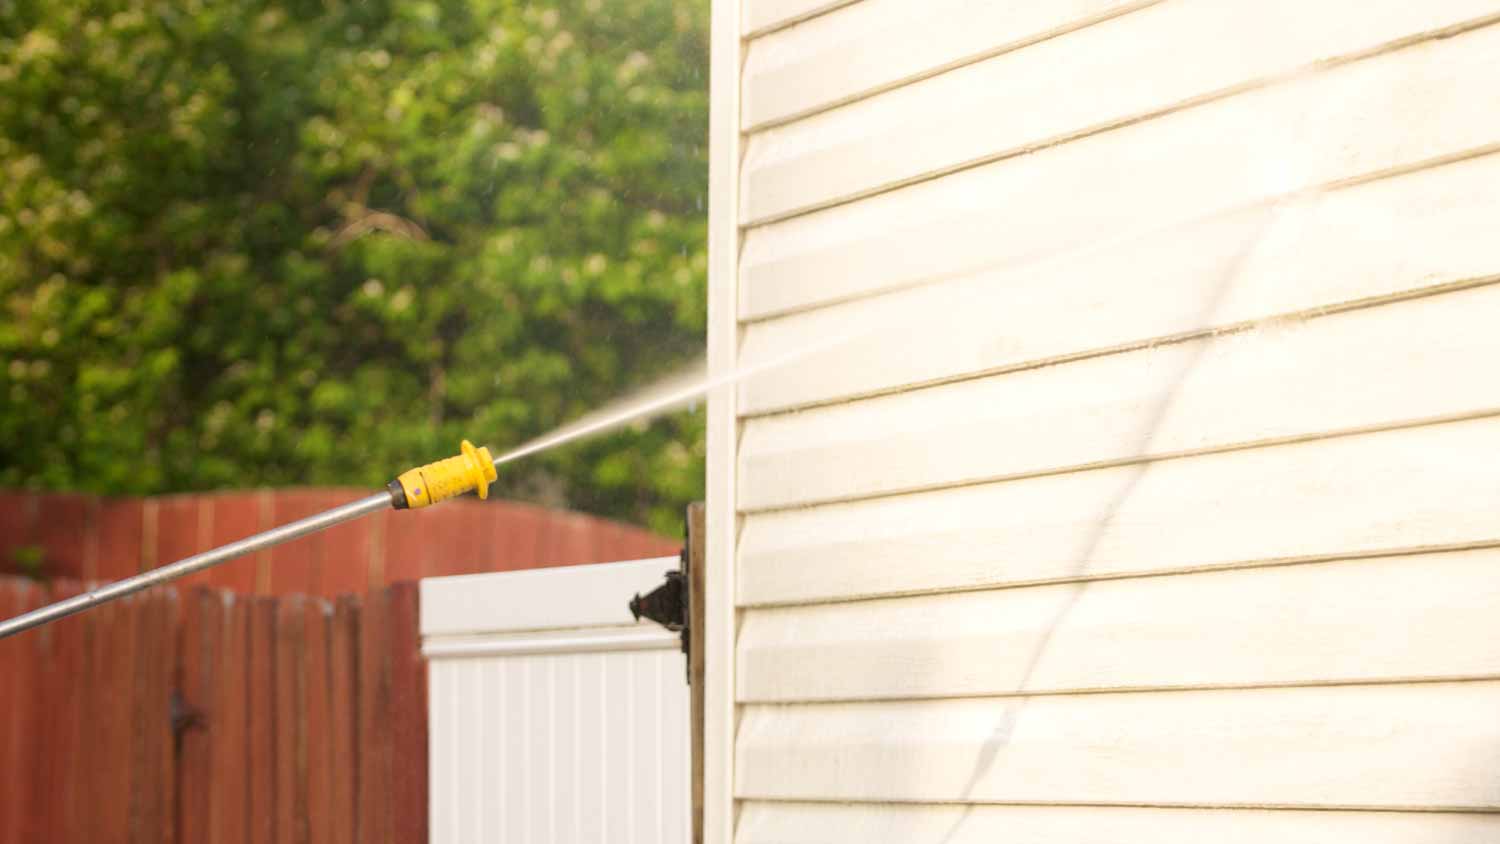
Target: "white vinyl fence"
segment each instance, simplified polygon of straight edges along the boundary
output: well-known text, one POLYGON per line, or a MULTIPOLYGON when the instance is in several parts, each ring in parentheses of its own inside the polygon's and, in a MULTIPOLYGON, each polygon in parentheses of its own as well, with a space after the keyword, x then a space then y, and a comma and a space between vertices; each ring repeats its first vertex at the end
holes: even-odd
POLYGON ((634 623, 626 604, 632 595, 653 590, 678 563, 674 557, 621 563, 429 579, 421 587, 422 647, 429 661, 431 840, 434 844, 520 844, 569 843, 674 844, 688 841, 690 826, 689 696, 679 636, 648 622, 634 623))

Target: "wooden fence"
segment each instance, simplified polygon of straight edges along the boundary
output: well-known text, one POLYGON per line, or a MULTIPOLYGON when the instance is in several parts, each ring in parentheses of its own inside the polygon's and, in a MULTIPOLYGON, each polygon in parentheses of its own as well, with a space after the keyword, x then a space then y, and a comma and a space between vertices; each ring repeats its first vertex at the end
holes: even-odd
MULTIPOLYGON (((325 842, 422 842, 426 841, 427 765, 426 673, 419 652, 416 586, 408 583, 334 600, 296 596, 254 597, 205 588, 153 590, 0 642, 0 841, 60 844, 132 842, 321 844, 325 842)), ((79 592, 79 583, 54 581, 48 588, 18 578, 0 577, 0 617, 79 592)))
MULTIPOLYGON (((382 513, 193 575, 184 582, 261 595, 309 594, 330 597, 426 577, 673 555, 681 545, 635 527, 587 515, 494 499, 453 501, 427 510, 382 513)), ((242 491, 139 498, 105 498, 80 494, 0 491, 0 574, 28 574, 84 580, 115 580, 368 495, 368 490, 334 488, 242 491)))

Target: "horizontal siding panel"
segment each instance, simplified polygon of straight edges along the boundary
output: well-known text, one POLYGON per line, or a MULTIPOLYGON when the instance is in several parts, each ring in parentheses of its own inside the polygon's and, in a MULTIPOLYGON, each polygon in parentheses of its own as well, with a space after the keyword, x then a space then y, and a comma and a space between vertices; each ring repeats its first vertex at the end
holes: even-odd
POLYGON ((1169 0, 1153 7, 922 81, 752 137, 746 148, 743 172, 742 216, 749 224, 846 199, 1162 111, 1256 80, 1271 79, 1320 62, 1368 52, 1383 45, 1497 14, 1493 0, 1323 0, 1312 8, 1303 0, 1169 0))
POLYGON ((996 3, 967 0, 865 0, 749 43, 743 72, 742 123, 747 130, 821 108, 988 55, 995 55, 1159 0, 1061 0, 1057 2, 996 3))
POLYGON ((879 499, 745 516, 738 561, 738 599, 742 605, 780 604, 1225 567, 1281 560, 1381 554, 1395 551, 1500 542, 1500 491, 1491 462, 1475 456, 1500 453, 1500 418, 1487 418, 879 499))
POLYGON ((1193 225, 1014 269, 1002 269, 747 326, 741 356, 751 363, 810 349, 791 367, 775 368, 769 376, 751 378, 741 389, 742 414, 758 414, 1043 362, 1315 309, 1403 294, 1407 291, 1500 274, 1500 252, 1493 248, 1493 221, 1500 216, 1500 155, 1492 154, 1210 219, 1193 225))
POLYGON ((741 393, 749 413, 760 413, 1051 360, 1307 310, 1395 295, 1426 286, 1489 276, 1500 270, 1500 254, 1490 247, 1491 223, 1500 207, 1500 156, 1490 155, 1341 190, 1278 207, 1250 211, 1018 273, 996 272, 749 326, 743 350, 748 360, 768 359, 791 350, 829 346, 765 377, 752 379, 741 393), (939 323, 944 330, 902 339, 903 329, 939 323))
POLYGON ((805 348, 795 367, 778 367, 741 385, 741 414, 759 414, 1049 361, 1300 312, 1500 274, 1500 252, 1493 248, 1493 220, 1500 216, 1500 153, 1488 155, 1207 220, 1182 229, 1011 270, 1000 270, 749 325, 742 346, 744 361, 771 360, 805 348))
MULTIPOLYGON (((1490 83, 1500 74, 1500 28, 1490 28, 1343 66, 1074 142, 747 232, 741 261, 742 317, 751 319, 1069 249, 1147 224, 1158 227, 1281 196, 1292 191, 1400 167, 1500 141, 1500 88, 1490 83)), ((899 143, 887 137, 884 153, 898 159, 899 143)))
POLYGON ((746 36, 751 36, 781 27, 849 5, 859 0, 743 0, 740 4, 742 33, 746 36))
POLYGON ((737 744, 736 787, 739 797, 752 799, 1165 805, 1494 810, 1500 807, 1500 779, 1495 776, 1500 740, 1500 682, 1170 692, 942 701, 744 707, 737 744))
POLYGON ((738 477, 741 509, 783 507, 1207 450, 1355 429, 1391 426, 1416 419, 1500 412, 1500 377, 1477 362, 1500 360, 1500 285, 1490 285, 1306 320, 1271 321, 1251 330, 909 392, 799 413, 749 420, 743 436, 738 477))
POLYGON ((1337 683, 1423 679, 1500 678, 1500 549, 1486 550, 939 595, 827 605, 745 611, 738 643, 737 679, 741 701, 756 702, 918 698, 1133 689, 1337 683))
POLYGON ((1222 810, 1102 807, 821 804, 746 802, 735 839, 740 844, 988 844, 1204 844, 1330 844, 1337 841, 1376 844, 1490 844, 1500 839, 1500 815, 1469 813, 1420 813, 1272 810, 1222 810))

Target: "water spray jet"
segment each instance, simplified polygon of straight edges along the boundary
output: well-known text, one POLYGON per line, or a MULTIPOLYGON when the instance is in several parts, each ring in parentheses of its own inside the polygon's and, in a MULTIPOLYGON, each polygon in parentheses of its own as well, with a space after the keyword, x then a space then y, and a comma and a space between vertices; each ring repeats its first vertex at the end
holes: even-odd
MULTIPOLYGON (((857 328, 824 333, 818 341, 726 372, 710 373, 703 361, 629 399, 608 406, 494 458, 488 448, 477 448, 464 440, 460 454, 404 472, 383 491, 355 501, 189 557, 0 622, 0 640, 101 604, 379 511, 417 509, 472 492, 484 499, 501 466, 588 437, 598 435, 685 406, 713 391, 857 339, 879 336, 911 318, 899 307, 890 314, 857 328)), ((1296 202, 1319 198, 1330 185, 1269 194, 1239 207, 1210 209, 1158 226, 1140 228, 1078 244, 1057 251, 965 270, 968 276, 985 271, 1026 272, 1155 237, 1174 236, 1196 224, 1257 209, 1271 210, 1273 220, 1296 202)), ((974 302, 941 303, 943 307, 974 309, 974 302)), ((1253 245, 1266 235, 1264 226, 1250 236, 1253 245)))
POLYGON ((495 458, 488 449, 463 440, 459 454, 406 471, 389 483, 384 491, 97 588, 0 622, 0 640, 111 601, 380 511, 419 509, 473 492, 484 500, 502 465, 686 405, 717 388, 757 374, 828 345, 819 343, 816 347, 718 375, 710 375, 701 361, 688 370, 654 385, 641 395, 606 407, 495 458))

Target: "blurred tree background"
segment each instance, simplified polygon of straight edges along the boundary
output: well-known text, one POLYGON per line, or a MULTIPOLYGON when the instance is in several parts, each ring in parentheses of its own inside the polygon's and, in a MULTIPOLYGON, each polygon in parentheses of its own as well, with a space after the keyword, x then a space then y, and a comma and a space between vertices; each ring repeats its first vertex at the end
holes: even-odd
MULTIPOLYGON (((383 484, 397 469, 452 453, 462 436, 504 448, 537 436, 700 355, 704 337, 708 2, 701 0, 255 0, 0 0, 0 486, 137 494, 252 486, 383 484)), ((702 494, 703 417, 689 411, 524 462, 501 476, 500 494, 632 520, 676 535, 683 503, 702 494)))

